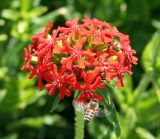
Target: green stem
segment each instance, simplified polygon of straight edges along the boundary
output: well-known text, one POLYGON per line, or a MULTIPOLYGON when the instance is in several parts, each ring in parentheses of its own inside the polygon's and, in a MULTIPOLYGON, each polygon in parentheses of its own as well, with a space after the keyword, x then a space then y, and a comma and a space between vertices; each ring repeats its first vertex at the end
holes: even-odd
POLYGON ((75 116, 76 114, 75 121, 75 139, 83 139, 84 135, 84 112, 82 111, 75 111, 75 116))
POLYGON ((136 104, 140 101, 142 93, 146 90, 147 87, 151 80, 151 73, 150 73, 143 75, 143 76, 137 88, 135 89, 134 94, 134 98, 133 103, 136 104))

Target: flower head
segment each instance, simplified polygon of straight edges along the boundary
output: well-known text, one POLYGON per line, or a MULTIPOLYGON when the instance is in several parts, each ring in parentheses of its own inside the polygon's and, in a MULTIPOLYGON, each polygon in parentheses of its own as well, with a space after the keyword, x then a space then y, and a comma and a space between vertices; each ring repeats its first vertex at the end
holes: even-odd
POLYGON ((41 90, 45 86, 49 91, 49 95, 53 96, 56 90, 59 90, 58 97, 61 99, 66 96, 70 97, 74 90, 78 90, 81 92, 76 100, 84 102, 91 99, 98 99, 100 102, 104 100, 101 95, 97 95, 96 92, 97 89, 106 87, 103 80, 110 82, 117 77, 117 83, 114 85, 118 87, 124 86, 123 78, 125 74, 131 75, 132 74, 131 70, 132 64, 137 64, 138 59, 134 56, 136 51, 132 49, 130 45, 130 41, 128 35, 120 33, 116 27, 112 27, 109 23, 100 21, 95 18, 90 20, 86 15, 81 25, 78 21, 78 18, 75 18, 71 21, 66 21, 66 27, 60 27, 52 30, 53 22, 49 23, 43 31, 37 34, 32 37, 32 44, 29 45, 28 48, 24 48, 24 57, 25 63, 21 70, 30 70, 29 78, 36 76, 38 79, 38 86, 41 90), (34 58, 38 59, 33 62, 34 58))

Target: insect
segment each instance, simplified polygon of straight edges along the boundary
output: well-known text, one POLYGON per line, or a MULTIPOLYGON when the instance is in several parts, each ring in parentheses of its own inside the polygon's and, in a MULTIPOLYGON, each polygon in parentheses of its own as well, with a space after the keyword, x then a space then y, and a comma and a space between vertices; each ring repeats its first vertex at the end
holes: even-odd
POLYGON ((75 101, 73 101, 73 105, 76 111, 84 111, 85 109, 85 113, 84 118, 85 123, 89 123, 94 117, 102 117, 106 115, 107 114, 105 110, 100 108, 99 107, 99 101, 96 99, 91 99, 89 103, 87 104, 86 105, 81 102, 79 103, 75 101))

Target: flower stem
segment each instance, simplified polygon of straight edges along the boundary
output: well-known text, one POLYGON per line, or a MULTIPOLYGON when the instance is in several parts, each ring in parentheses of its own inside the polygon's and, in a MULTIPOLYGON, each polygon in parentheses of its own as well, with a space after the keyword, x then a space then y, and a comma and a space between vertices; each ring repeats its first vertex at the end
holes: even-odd
POLYGON ((82 111, 75 111, 75 116, 76 114, 75 121, 75 139, 83 139, 84 135, 84 112, 82 111))
POLYGON ((147 87, 151 80, 151 73, 150 73, 143 75, 143 76, 137 88, 135 89, 134 94, 134 104, 136 104, 140 101, 142 93, 146 90, 147 87))

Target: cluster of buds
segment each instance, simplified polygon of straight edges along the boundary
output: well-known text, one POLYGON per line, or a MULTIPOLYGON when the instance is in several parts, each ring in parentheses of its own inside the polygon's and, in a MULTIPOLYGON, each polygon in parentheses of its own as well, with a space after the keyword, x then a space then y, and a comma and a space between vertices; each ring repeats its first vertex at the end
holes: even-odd
POLYGON ((95 18, 91 20, 87 16, 83 20, 82 24, 78 23, 78 18, 74 18, 71 22, 69 21, 66 22, 66 27, 60 27, 52 30, 53 23, 48 24, 45 29, 41 32, 32 37, 32 44, 29 45, 28 48, 24 48, 24 57, 25 63, 21 70, 30 70, 29 78, 36 76, 38 79, 38 86, 41 90, 45 86, 49 91, 49 95, 54 95, 56 89, 59 89, 58 97, 61 99, 65 96, 69 97, 74 90, 80 90, 80 94, 77 99, 85 103, 88 100, 93 99, 97 99, 101 102, 103 100, 102 96, 96 94, 95 90, 99 88, 103 88, 107 85, 103 81, 111 82, 115 77, 117 80, 116 87, 124 86, 123 76, 126 72, 129 76, 132 74, 131 70, 132 64, 137 64, 137 58, 133 55, 137 52, 130 47, 130 43, 128 35, 123 34, 118 31, 116 27, 112 27, 107 22, 103 22, 96 19, 95 18))

